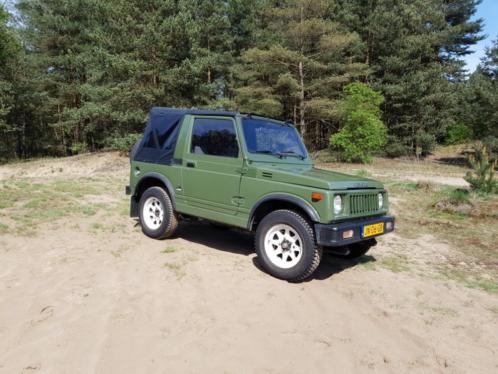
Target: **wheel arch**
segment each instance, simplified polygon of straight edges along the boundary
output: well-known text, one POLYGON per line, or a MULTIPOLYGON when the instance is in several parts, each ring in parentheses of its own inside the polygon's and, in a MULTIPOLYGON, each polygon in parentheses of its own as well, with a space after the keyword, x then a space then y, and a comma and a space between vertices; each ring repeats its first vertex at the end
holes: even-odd
POLYGON ((320 218, 318 213, 315 208, 308 203, 303 199, 297 196, 278 193, 270 194, 258 200, 251 210, 249 215, 248 230, 252 231, 255 230, 261 219, 270 212, 281 209, 288 209, 293 210, 302 214, 312 222, 320 222, 320 218))
POLYGON ((141 196, 148 188, 156 186, 164 188, 171 200, 174 209, 176 209, 175 203, 175 199, 174 190, 173 186, 169 179, 163 175, 156 172, 150 172, 145 174, 140 178, 135 187, 131 198, 130 217, 138 217, 138 204, 140 200, 141 196))

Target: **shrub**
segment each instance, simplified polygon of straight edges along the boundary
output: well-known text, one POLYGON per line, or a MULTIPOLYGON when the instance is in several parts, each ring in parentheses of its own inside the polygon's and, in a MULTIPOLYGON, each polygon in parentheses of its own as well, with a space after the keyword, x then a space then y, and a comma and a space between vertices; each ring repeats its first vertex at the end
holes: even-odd
POLYGON ((389 140, 387 145, 385 148, 384 152, 387 157, 394 158, 406 156, 410 154, 410 152, 409 148, 405 145, 401 143, 396 139, 393 137, 389 137, 389 140))
POLYGON ((421 156, 424 157, 431 153, 435 147, 436 143, 435 137, 431 134, 426 132, 421 132, 416 135, 417 152, 416 150, 417 156, 421 156))
POLYGON ((440 200, 435 203, 434 207, 438 210, 447 213, 459 214, 464 215, 469 215, 472 211, 474 207, 470 200, 468 191, 463 189, 458 189, 445 192, 440 200))
POLYGON ((142 135, 137 133, 131 133, 124 136, 116 136, 110 137, 105 140, 105 148, 112 150, 117 150, 123 153, 129 153, 129 152, 133 146, 142 135))
POLYGON ((473 190, 484 193, 498 193, 498 183, 495 179, 495 168, 497 163, 496 159, 490 157, 490 153, 487 146, 479 142, 478 144, 474 146, 473 153, 469 155, 469 162, 473 170, 467 173, 465 179, 471 186, 473 190))
POLYGON ((88 148, 86 144, 87 143, 73 143, 70 147, 70 153, 74 155, 88 152, 88 148))
POLYGON ((446 135, 445 144, 449 145, 458 144, 470 141, 473 137, 473 133, 472 129, 468 126, 462 123, 454 123, 448 127, 446 135))
POLYGON ((344 90, 345 96, 343 121, 344 125, 339 132, 331 136, 330 141, 332 149, 339 152, 339 157, 342 161, 367 163, 371 161, 372 155, 379 152, 386 143, 387 139, 387 130, 380 118, 380 106, 384 100, 383 96, 373 90, 365 84, 356 82, 348 85, 344 90))
POLYGON ((490 137, 486 137, 483 141, 483 143, 487 148, 493 157, 496 158, 498 157, 498 137, 488 136, 490 137))

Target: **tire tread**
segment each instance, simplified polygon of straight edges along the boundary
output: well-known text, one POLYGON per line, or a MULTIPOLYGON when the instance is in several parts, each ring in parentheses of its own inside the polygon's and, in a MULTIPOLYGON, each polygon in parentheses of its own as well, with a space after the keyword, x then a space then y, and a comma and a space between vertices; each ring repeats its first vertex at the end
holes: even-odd
MULTIPOLYGON (((312 260, 304 271, 296 277, 286 278, 289 282, 300 282, 310 277, 314 272, 320 264, 323 252, 321 247, 317 245, 314 231, 309 221, 296 211, 288 209, 280 209, 274 211, 268 214, 276 214, 280 213, 292 215, 303 227, 307 233, 313 244, 313 258, 312 260)), ((255 247, 258 248, 259 235, 257 234, 255 237, 255 247)))
MULTIPOLYGON (((147 189, 144 193, 151 192, 157 193, 161 197, 165 204, 164 214, 169 216, 166 218, 168 223, 167 227, 163 229, 163 232, 153 238, 158 239, 165 239, 173 235, 178 225, 178 219, 173 207, 171 200, 168 194, 163 188, 156 186, 147 189)), ((142 205, 140 207, 142 210, 142 205)), ((142 212, 139 213, 142 214, 142 212)))

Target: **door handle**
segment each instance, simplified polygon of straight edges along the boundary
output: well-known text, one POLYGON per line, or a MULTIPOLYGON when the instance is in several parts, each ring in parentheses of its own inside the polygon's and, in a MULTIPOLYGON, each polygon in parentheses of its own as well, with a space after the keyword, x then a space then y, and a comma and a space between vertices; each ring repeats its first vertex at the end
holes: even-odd
POLYGON ((191 168, 195 168, 196 167, 196 163, 193 161, 187 161, 186 166, 191 168))

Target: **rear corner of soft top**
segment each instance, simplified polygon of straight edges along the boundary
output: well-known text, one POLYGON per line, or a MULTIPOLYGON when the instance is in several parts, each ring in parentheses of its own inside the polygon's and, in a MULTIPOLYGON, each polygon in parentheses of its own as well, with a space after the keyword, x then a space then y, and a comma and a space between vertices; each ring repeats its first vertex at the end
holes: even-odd
POLYGON ((131 156, 133 161, 169 165, 173 164, 173 156, 181 126, 184 117, 187 113, 187 110, 181 109, 157 107, 153 107, 150 111, 148 120, 141 140, 131 156))

